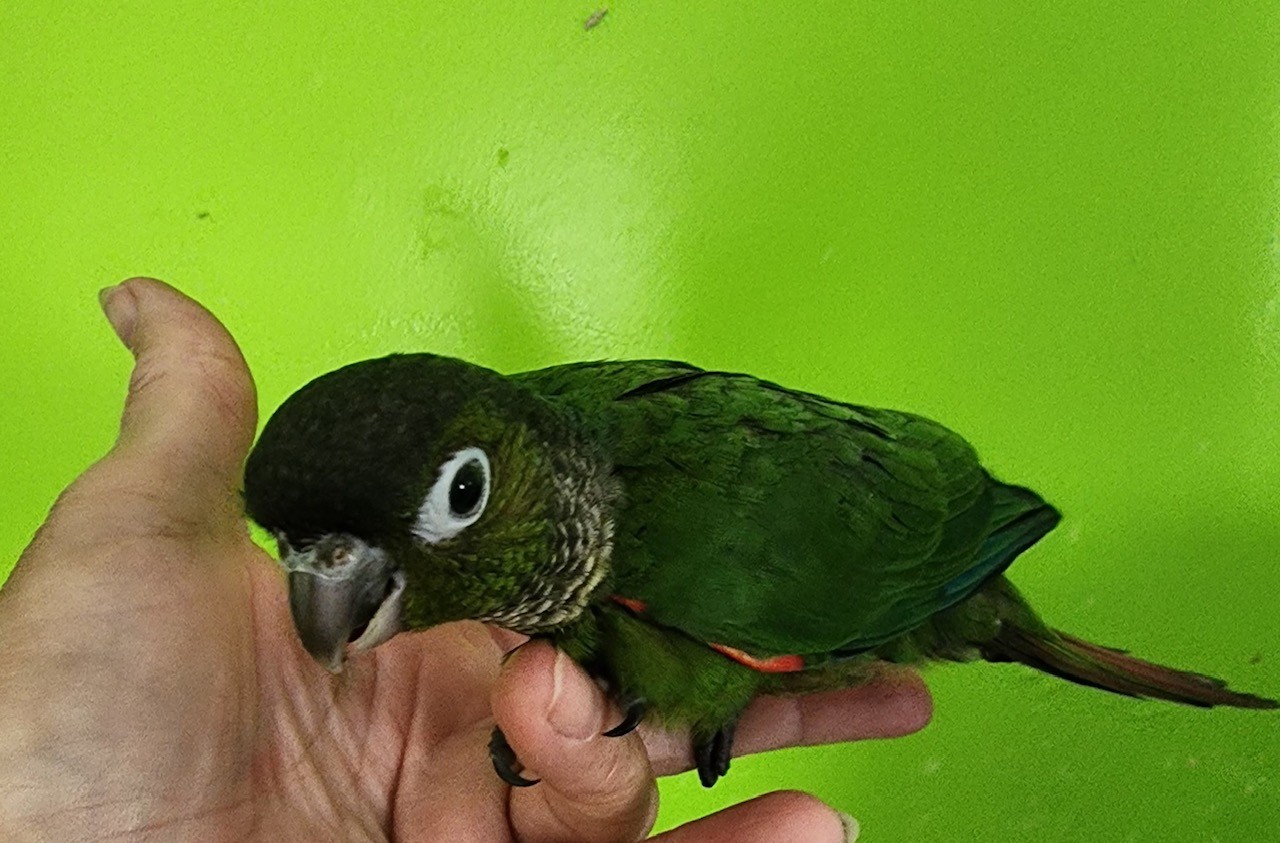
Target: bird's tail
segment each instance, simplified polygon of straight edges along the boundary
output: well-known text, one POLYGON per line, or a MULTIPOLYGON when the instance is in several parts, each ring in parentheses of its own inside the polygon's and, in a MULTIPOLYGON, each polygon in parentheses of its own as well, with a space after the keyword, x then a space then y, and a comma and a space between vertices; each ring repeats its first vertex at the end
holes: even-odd
POLYGON ((1197 673, 1184 671, 1138 659, 1123 651, 1105 647, 1053 630, 1051 636, 1032 634, 1014 625, 1006 625, 992 642, 984 647, 983 656, 991 661, 1016 661, 1076 683, 1130 696, 1160 699, 1202 707, 1225 706, 1258 709, 1276 709, 1278 701, 1229 690, 1222 680, 1197 673))
POLYGON ((999 633, 981 646, 982 656, 990 661, 1018 662, 1076 683, 1130 696, 1165 700, 1201 707, 1225 706, 1255 709, 1277 709, 1278 701, 1227 689, 1225 681, 1197 673, 1180 670, 1136 658, 1123 651, 1095 644, 1044 626, 1005 580, 1005 600, 1015 599, 1014 612, 1002 611, 999 633))

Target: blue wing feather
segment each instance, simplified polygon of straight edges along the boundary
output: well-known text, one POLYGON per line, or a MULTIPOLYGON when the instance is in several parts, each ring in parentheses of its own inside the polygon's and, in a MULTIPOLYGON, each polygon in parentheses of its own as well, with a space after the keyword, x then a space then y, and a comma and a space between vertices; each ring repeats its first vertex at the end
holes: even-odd
POLYGON ((1007 569, 1017 556, 1032 546, 1057 525, 1061 517, 1059 512, 1031 491, 1021 487, 1002 484, 996 487, 992 521, 994 529, 981 545, 971 568, 943 585, 942 592, 945 605, 952 605, 968 596, 986 581, 1007 569))

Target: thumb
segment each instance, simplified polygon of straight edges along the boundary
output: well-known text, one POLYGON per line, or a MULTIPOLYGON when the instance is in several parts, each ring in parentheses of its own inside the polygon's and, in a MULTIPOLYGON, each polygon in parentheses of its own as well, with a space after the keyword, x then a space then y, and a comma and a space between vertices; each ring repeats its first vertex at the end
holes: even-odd
POLYGON ((212 501, 224 501, 239 488, 242 463, 256 429, 256 396, 253 381, 240 351, 229 333, 208 310, 161 281, 137 277, 100 292, 101 305, 115 332, 136 358, 118 438, 111 459, 122 459, 156 482, 184 490, 182 495, 171 496, 175 504, 206 510, 212 501))
POLYGON ((652 825, 657 809, 657 790, 643 744, 636 733, 617 738, 602 735, 621 718, 607 703, 602 692, 578 665, 544 641, 533 641, 517 649, 504 665, 491 699, 495 717, 525 768, 524 775, 542 780, 534 787, 514 789, 510 796, 510 816, 516 838, 527 843, 538 841, 610 841, 642 839, 652 825))

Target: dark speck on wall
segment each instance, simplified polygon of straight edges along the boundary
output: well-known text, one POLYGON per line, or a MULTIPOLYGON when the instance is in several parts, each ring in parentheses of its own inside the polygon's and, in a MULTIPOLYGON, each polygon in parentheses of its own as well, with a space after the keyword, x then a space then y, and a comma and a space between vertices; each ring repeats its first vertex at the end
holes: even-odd
POLYGON ((584 22, 583 27, 585 31, 589 31, 599 25, 608 13, 608 7, 601 7, 591 14, 584 22))
POLYGON ((1255 665, 1259 664, 1263 661, 1263 656, 1261 652, 1256 652, 1250 657, 1249 662, 1250 664, 1255 665))
POLYGON ((504 147, 498 148, 497 157, 497 163, 499 167, 506 167, 510 157, 510 153, 508 149, 504 147))
POLYGON ((211 211, 201 211, 196 214, 196 219, 202 221, 211 220, 211 211))

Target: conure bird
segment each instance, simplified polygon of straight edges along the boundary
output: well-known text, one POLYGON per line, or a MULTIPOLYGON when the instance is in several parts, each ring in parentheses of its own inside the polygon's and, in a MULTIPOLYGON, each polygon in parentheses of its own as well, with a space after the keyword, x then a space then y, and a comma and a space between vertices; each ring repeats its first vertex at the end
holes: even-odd
MULTIPOLYGON (((880 662, 1015 661, 1075 682, 1122 694, 1210 707, 1276 708, 1275 701, 1229 690, 1218 679, 1153 664, 1048 627, 1003 574, 1016 557, 1053 530, 1061 515, 1035 492, 994 479, 963 437, 922 416, 840 402, 747 376, 658 360, 585 362, 508 375, 440 355, 404 354, 358 362, 324 375, 297 390, 271 417, 246 463, 244 492, 248 515, 275 536, 287 575, 291 613, 302 643, 317 661, 336 672, 350 652, 366 650, 403 631, 469 618, 549 639, 605 685, 627 714, 610 735, 626 734, 646 715, 669 727, 689 727, 700 780, 708 787, 727 771, 736 720, 756 695, 799 693, 866 683, 880 662)), ((497 772, 513 785, 531 785, 499 730, 489 747, 497 772)))

